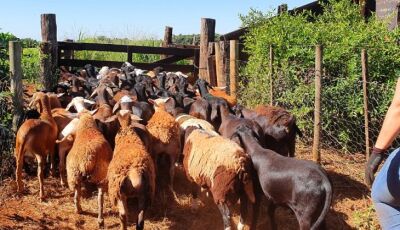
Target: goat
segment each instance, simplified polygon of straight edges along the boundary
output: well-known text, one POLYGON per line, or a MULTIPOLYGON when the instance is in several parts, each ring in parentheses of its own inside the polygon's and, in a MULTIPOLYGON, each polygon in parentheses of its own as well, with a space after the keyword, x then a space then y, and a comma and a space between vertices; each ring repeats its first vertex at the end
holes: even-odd
MULTIPOLYGON (((268 149, 264 149, 257 141, 257 136, 251 128, 245 125, 241 125, 237 130, 232 139, 241 144, 251 158, 259 179, 259 183, 264 194, 270 202, 268 206, 271 229, 277 229, 273 217, 274 214, 275 204, 286 205, 290 207, 294 212, 297 218, 301 230, 312 229, 317 229, 322 224, 325 217, 329 210, 332 198, 332 186, 326 173, 319 165, 309 161, 284 157, 273 151, 268 149)), ((258 211, 260 202, 255 202, 255 211, 252 225, 256 226, 258 211)))

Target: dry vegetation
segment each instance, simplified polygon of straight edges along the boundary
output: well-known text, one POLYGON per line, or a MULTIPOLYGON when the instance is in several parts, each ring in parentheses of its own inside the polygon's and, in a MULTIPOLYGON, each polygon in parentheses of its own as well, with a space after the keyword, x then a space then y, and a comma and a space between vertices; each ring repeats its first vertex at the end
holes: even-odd
MULTIPOLYGON (((45 178, 45 190, 48 197, 46 202, 40 203, 38 197, 38 183, 35 175, 25 175, 26 187, 24 195, 18 198, 15 194, 16 189, 15 182, 10 178, 4 181, 0 187, 0 229, 97 229, 96 215, 97 211, 96 194, 90 194, 90 188, 87 189, 87 196, 81 204, 85 214, 81 215, 74 214, 74 210, 72 193, 60 186, 58 178, 45 178)), ((334 151, 322 151, 323 163, 329 174, 334 187, 334 199, 332 208, 327 217, 327 223, 328 229, 379 229, 376 217, 369 196, 369 189, 362 183, 364 163, 364 158, 361 154, 357 155, 344 155, 334 151)), ((186 188, 186 182, 182 170, 177 170, 176 187, 178 200, 174 201, 171 195, 161 192, 157 196, 154 204, 148 213, 144 229, 223 229, 221 217, 215 205, 210 198, 203 197, 204 204, 196 211, 190 209, 190 195, 186 188)), ((283 208, 277 210, 278 225, 279 229, 298 229, 296 219, 289 209, 283 208)), ((119 229, 117 210, 112 210, 108 198, 105 207, 105 223, 106 229, 119 229)), ((310 148, 301 146, 296 149, 298 158, 311 159, 310 148)), ((238 222, 238 210, 234 211, 234 221, 238 222)))

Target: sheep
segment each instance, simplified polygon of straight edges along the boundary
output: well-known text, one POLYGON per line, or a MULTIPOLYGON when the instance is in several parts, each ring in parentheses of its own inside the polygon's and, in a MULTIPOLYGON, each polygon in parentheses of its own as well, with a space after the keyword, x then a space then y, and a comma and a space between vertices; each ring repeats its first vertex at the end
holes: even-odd
POLYGON ((237 229, 243 229, 247 216, 247 201, 250 200, 253 204, 255 199, 252 176, 252 167, 250 158, 239 145, 232 141, 219 135, 191 126, 185 130, 185 143, 183 153, 184 157, 183 164, 187 177, 193 183, 197 185, 197 189, 192 188, 193 197, 197 199, 198 186, 208 189, 211 193, 215 203, 216 203, 222 216, 225 229, 231 229, 230 211, 229 206, 234 205, 240 198, 240 222, 237 229))
POLYGON ((111 89, 111 88, 104 84, 101 84, 93 93, 91 96, 92 98, 94 95, 98 95, 96 99, 96 101, 99 106, 97 111, 93 114, 93 118, 101 121, 105 121, 106 119, 112 115, 112 108, 109 99, 113 97, 113 93, 111 89))
POLYGON ((74 143, 67 157, 66 165, 67 171, 67 179, 70 190, 74 191, 75 212, 79 214, 83 211, 80 204, 81 192, 81 186, 84 181, 96 184, 98 188, 98 223, 101 228, 104 224, 103 211, 103 192, 107 187, 107 170, 112 157, 112 150, 109 144, 105 139, 101 132, 97 129, 95 119, 88 113, 83 113, 80 117, 76 132, 74 143))
POLYGON ((169 172, 170 180, 170 188, 173 192, 174 165, 178 157, 181 149, 180 132, 179 124, 175 120, 166 110, 165 105, 172 98, 161 98, 155 100, 149 99, 149 102, 154 105, 155 112, 151 118, 148 122, 146 126, 153 140, 152 147, 151 151, 155 158, 155 162, 157 163, 158 155, 165 154, 169 156, 170 164, 169 172))
POLYGON ((139 130, 145 135, 149 135, 146 130, 141 130, 131 124, 136 120, 140 120, 136 116, 132 116, 129 110, 122 110, 118 115, 118 119, 120 123, 121 127, 116 137, 116 144, 111 162, 109 166, 107 175, 108 181, 108 190, 111 203, 119 209, 119 214, 121 229, 127 229, 127 221, 128 205, 129 201, 137 199, 133 208, 136 219, 136 229, 144 229, 144 215, 146 210, 151 204, 155 195, 155 168, 153 160, 143 140, 145 137, 141 136, 139 130))
POLYGON ((126 110, 130 110, 137 116, 141 118, 143 123, 147 124, 148 120, 151 118, 154 113, 154 109, 152 106, 145 102, 140 102, 133 100, 133 98, 125 95, 116 103, 113 109, 113 113, 114 113, 119 109, 126 110))
MULTIPOLYGON (((287 205, 293 210, 297 218, 301 230, 310 229, 318 229, 323 222, 326 215, 329 210, 332 198, 332 185, 326 173, 323 168, 313 162, 291 158, 284 157, 273 151, 268 149, 264 149, 257 141, 257 136, 251 127, 244 125, 238 127, 236 132, 232 139, 240 143, 250 156, 253 162, 254 168, 257 173, 262 191, 269 201, 269 214, 271 229, 277 229, 273 218, 275 205, 287 205)), ((259 202, 255 202, 255 211, 252 226, 256 226, 259 202)))
POLYGON ((23 191, 23 184, 21 176, 23 164, 23 159, 25 154, 33 155, 37 159, 38 165, 37 173, 39 181, 40 189, 39 196, 41 201, 43 201, 45 197, 43 186, 43 170, 46 157, 50 154, 51 160, 51 171, 54 176, 54 157, 55 141, 57 137, 57 126, 51 114, 49 97, 45 93, 37 92, 33 96, 30 106, 35 105, 39 105, 41 111, 39 119, 29 119, 25 121, 17 131, 16 140, 15 156, 16 158, 16 172, 17 192, 19 193, 23 191))
POLYGON ((216 97, 220 97, 225 99, 227 101, 229 106, 232 107, 236 105, 237 104, 237 100, 235 96, 228 95, 225 90, 226 89, 226 85, 225 87, 212 87, 209 92, 210 94, 216 97))
POLYGON ((74 119, 70 121, 60 133, 56 142, 58 145, 59 164, 59 168, 61 183, 62 186, 66 186, 65 176, 65 157, 72 147, 74 140, 76 132, 77 127, 79 123, 79 118, 74 118, 74 119))
POLYGON ((267 148, 275 151, 284 156, 295 157, 295 147, 296 133, 302 138, 302 134, 297 126, 295 117, 285 110, 281 108, 272 106, 257 106, 255 110, 247 109, 240 105, 235 106, 235 111, 237 116, 256 121, 262 128, 264 132, 266 146, 267 148))

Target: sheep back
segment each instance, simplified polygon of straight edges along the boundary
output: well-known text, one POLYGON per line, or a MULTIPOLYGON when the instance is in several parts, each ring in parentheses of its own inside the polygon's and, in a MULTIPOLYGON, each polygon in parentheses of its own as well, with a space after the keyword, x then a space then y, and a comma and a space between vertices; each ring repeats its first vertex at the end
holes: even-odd
POLYGON ((107 169, 112 157, 112 150, 109 144, 104 137, 101 132, 97 130, 95 122, 91 116, 86 114, 81 117, 78 125, 74 143, 67 157, 67 178, 70 189, 73 189, 80 177, 86 177, 90 183, 101 184, 106 183, 107 169))
POLYGON ((151 199, 154 198, 155 192, 155 168, 154 163, 150 155, 141 139, 133 130, 123 129, 116 135, 116 144, 113 158, 109 165, 107 178, 109 182, 108 189, 111 202, 116 206, 118 201, 121 197, 121 187, 125 179, 128 175, 130 171, 135 171, 139 175, 143 175, 148 181, 150 189, 150 194, 151 199))
POLYGON ((213 135, 206 131, 197 129, 192 132, 186 140, 183 152, 184 156, 183 164, 188 178, 203 187, 206 187, 210 189, 213 195, 214 200, 217 204, 223 202, 229 202, 234 203, 238 197, 233 196, 233 191, 238 191, 239 181, 238 175, 249 172, 251 164, 250 158, 245 153, 243 149, 237 144, 230 140, 220 136, 213 135))
POLYGON ((148 123, 146 127, 153 138, 159 141, 163 144, 168 144, 177 141, 176 143, 180 143, 179 138, 179 125, 171 115, 167 112, 162 110, 157 110, 153 115, 148 122, 148 123))

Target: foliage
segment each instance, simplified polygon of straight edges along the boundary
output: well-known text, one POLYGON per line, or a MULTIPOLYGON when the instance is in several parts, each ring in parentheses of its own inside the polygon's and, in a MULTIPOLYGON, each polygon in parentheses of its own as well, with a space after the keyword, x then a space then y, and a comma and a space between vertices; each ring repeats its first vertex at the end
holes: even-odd
POLYGON ((22 63, 23 75, 26 80, 32 83, 38 81, 40 74, 40 60, 39 49, 38 47, 35 47, 31 48, 24 48, 23 50, 22 63))
POLYGON ((17 39, 14 35, 10 33, 0 32, 0 78, 4 78, 7 74, 9 71, 9 67, 8 54, 7 49, 8 51, 8 42, 17 39))
POLYGON ((331 140, 324 139, 325 143, 332 147, 340 147, 349 151, 359 151, 358 144, 363 142, 363 102, 360 53, 362 48, 367 48, 369 57, 369 82, 368 86, 370 103, 371 125, 376 132, 393 94, 394 83, 399 74, 400 54, 400 47, 396 44, 400 37, 399 30, 389 31, 386 22, 377 19, 374 14, 366 23, 359 12, 358 6, 346 0, 333 0, 323 6, 325 14, 318 16, 306 12, 296 15, 290 15, 285 13, 275 18, 272 12, 264 13, 254 10, 245 16, 241 16, 244 26, 249 27, 249 32, 245 36, 245 42, 246 52, 250 55, 248 63, 242 71, 240 81, 240 97, 243 103, 249 106, 269 103, 270 99, 267 90, 270 84, 268 77, 270 72, 269 65, 269 46, 273 44, 274 52, 274 103, 289 109, 297 116, 300 127, 310 137, 312 132, 314 103, 314 74, 315 56, 314 45, 322 44, 324 48, 323 64, 324 68, 322 83, 322 126, 323 136, 330 136, 331 140))

